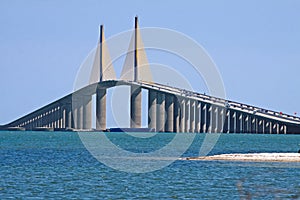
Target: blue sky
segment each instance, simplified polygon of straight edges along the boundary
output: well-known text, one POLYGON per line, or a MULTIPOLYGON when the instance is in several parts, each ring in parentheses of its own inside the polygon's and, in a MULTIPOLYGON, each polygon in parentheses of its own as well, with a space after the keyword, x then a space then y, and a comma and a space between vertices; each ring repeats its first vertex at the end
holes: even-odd
POLYGON ((294 0, 277 1, 271 0, 257 1, 253 0, 241 1, 226 0, 220 1, 179 1, 173 0, 157 1, 116 1, 112 0, 106 1, 86 0, 88 1, 34 0, 20 1, 14 0, 1 0, 0 5, 0 94, 0 124, 4 124, 71 92, 73 88, 73 83, 79 66, 90 51, 96 45, 98 38, 98 24, 104 24, 106 38, 113 35, 132 28, 134 15, 138 15, 140 20, 140 27, 160 27, 173 29, 188 35, 204 47, 216 64, 222 76, 228 99, 238 101, 292 114, 297 111, 300 115, 300 93, 298 92, 300 71, 300 1, 294 0))

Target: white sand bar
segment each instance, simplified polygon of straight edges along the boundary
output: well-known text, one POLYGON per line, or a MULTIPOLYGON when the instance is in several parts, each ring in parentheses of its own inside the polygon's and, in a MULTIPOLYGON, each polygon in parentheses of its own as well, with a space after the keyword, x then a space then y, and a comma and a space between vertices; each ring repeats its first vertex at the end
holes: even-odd
POLYGON ((250 153, 248 154, 223 154, 210 156, 196 157, 190 157, 184 159, 186 160, 218 160, 237 161, 243 161, 262 162, 300 162, 300 153, 250 153))

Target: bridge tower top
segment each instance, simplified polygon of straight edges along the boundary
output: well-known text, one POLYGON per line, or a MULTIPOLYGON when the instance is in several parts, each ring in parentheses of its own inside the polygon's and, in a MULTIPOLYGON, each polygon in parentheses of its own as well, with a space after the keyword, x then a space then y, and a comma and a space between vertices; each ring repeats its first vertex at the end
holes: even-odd
POLYGON ((136 16, 135 19, 135 23, 134 38, 135 38, 134 41, 134 82, 137 82, 138 80, 138 57, 137 52, 138 54, 137 50, 138 46, 137 42, 138 44, 138 31, 137 33, 138 29, 138 16, 136 16))
POLYGON ((103 33, 104 30, 103 25, 100 25, 99 30, 99 47, 100 45, 99 54, 99 71, 100 69, 99 74, 99 81, 102 82, 103 80, 103 48, 102 46, 104 34, 103 33))

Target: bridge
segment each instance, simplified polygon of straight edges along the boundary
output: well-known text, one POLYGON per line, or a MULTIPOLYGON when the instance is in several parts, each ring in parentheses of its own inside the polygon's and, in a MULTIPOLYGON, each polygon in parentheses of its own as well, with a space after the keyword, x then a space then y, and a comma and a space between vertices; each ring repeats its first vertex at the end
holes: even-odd
POLYGON ((2 129, 36 130, 71 130, 92 131, 92 96, 96 95, 96 130, 101 131, 107 131, 106 119, 107 111, 106 105, 107 91, 112 88, 123 86, 130 87, 130 105, 128 105, 130 110, 130 128, 137 130, 142 130, 142 104, 142 91, 147 90, 148 108, 148 117, 147 130, 158 132, 181 132, 204 133, 258 133, 281 134, 296 134, 300 133, 300 118, 298 117, 249 105, 207 95, 196 92, 139 79, 141 71, 139 67, 143 62, 140 57, 145 57, 145 53, 141 47, 141 39, 139 35, 137 17, 135 19, 135 29, 132 40, 133 51, 129 58, 133 63, 130 76, 119 80, 115 78, 112 65, 107 63, 105 59, 107 53, 104 39, 103 26, 101 26, 100 36, 93 68, 100 73, 98 78, 93 77, 90 84, 29 114, 3 126, 2 129))

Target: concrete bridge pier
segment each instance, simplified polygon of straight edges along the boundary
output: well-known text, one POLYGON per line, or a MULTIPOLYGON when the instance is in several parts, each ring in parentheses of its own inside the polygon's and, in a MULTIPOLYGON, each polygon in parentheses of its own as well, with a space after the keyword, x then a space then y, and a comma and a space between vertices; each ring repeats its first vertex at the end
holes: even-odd
POLYGON ((184 119, 185 123, 184 132, 187 132, 185 133, 189 132, 190 126, 190 100, 186 98, 185 101, 185 112, 184 119))
POLYGON ((279 124, 275 122, 274 121, 272 129, 272 133, 277 134, 279 134, 279 124))
POLYGON ((189 132, 194 133, 195 131, 195 108, 196 102, 194 100, 190 100, 190 112, 189 116, 190 116, 189 118, 190 122, 189 127, 190 125, 189 129, 189 132))
POLYGON ((174 99, 173 95, 167 94, 165 94, 165 96, 166 118, 165 131, 168 132, 174 132, 174 99))
POLYGON ((81 101, 79 101, 78 104, 79 104, 77 108, 77 129, 83 129, 83 105, 81 101))
POLYGON ((240 112, 236 112, 236 129, 235 133, 241 133, 241 124, 242 122, 241 117, 241 113, 240 112))
POLYGON ((133 128, 141 128, 141 99, 142 101, 141 90, 142 90, 140 86, 133 85, 131 86, 130 87, 130 94, 131 92, 130 101, 130 127, 133 128))
POLYGON ((149 90, 148 95, 148 128, 152 129, 152 130, 156 131, 156 123, 157 119, 156 115, 157 105, 157 92, 153 90, 149 90))
POLYGON ((98 88, 96 91, 96 129, 99 130, 105 130, 106 128, 106 89, 104 89, 98 88))
POLYGON ((232 125, 233 129, 232 133, 237 133, 237 126, 238 122, 237 124, 238 119, 237 121, 238 118, 237 113, 236 111, 232 111, 232 117, 233 127, 232 125))
POLYGON ((225 118, 223 124, 223 133, 229 133, 230 127, 230 110, 224 109, 224 116, 225 118))
POLYGON ((180 116, 180 132, 183 132, 181 133, 185 132, 185 126, 186 128, 185 121, 186 106, 186 102, 184 98, 179 98, 180 100, 180 111, 181 109, 180 116))
POLYGON ((212 133, 212 117, 213 119, 212 105, 210 104, 206 104, 207 108, 206 106, 206 132, 208 133, 212 133))
POLYGON ((251 131, 250 129, 251 133, 257 133, 258 132, 257 123, 257 118, 253 115, 251 118, 251 131))
POLYGON ((157 123, 156 131, 159 132, 165 132, 165 121, 166 123, 165 116, 166 116, 165 109, 165 94, 160 92, 158 92, 157 95, 157 114, 156 119, 157 117, 156 125, 157 123))
POLYGON ((89 94, 88 96, 83 96, 82 99, 82 104, 83 108, 82 112, 83 117, 82 128, 85 129, 91 129, 92 127, 92 98, 89 94))
POLYGON ((200 116, 201 110, 201 102, 197 101, 195 101, 195 131, 196 133, 200 133, 201 127, 201 114, 200 116))
POLYGON ((181 114, 180 103, 179 98, 178 96, 174 96, 173 98, 174 104, 174 130, 173 128, 174 132, 180 132, 180 112, 181 114))
POLYGON ((200 114, 200 132, 206 133, 207 129, 206 128, 206 123, 207 113, 206 111, 207 107, 205 103, 201 103, 200 114))
POLYGON ((264 133, 264 127, 265 129, 264 124, 264 120, 259 118, 258 119, 258 128, 257 126, 258 130, 258 133, 264 133))
POLYGON ((211 109, 211 120, 212 118, 211 123, 211 131, 212 133, 216 133, 218 128, 218 108, 217 106, 213 106, 212 104, 211 109))

